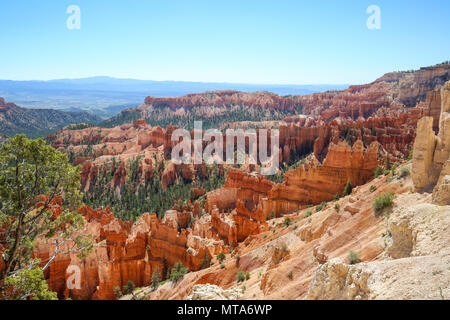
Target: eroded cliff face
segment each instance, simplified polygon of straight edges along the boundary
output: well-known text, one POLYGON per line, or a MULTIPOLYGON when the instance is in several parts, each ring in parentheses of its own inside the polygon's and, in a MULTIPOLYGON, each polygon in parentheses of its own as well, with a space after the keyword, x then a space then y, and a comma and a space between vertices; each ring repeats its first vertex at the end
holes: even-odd
POLYGON ((375 169, 378 165, 378 143, 374 142, 366 150, 361 140, 357 141, 351 148, 344 140, 336 144, 330 144, 326 158, 321 164, 313 155, 310 161, 294 170, 286 171, 283 183, 277 185, 256 173, 250 174, 230 169, 224 188, 208 193, 206 203, 206 209, 212 212, 214 208, 221 212, 236 208, 237 213, 259 222, 304 208, 308 205, 313 205, 332 200, 337 195, 341 195, 348 180, 354 187, 365 183, 373 178, 375 169))
POLYGON ((294 110, 297 105, 295 97, 282 97, 272 93, 264 92, 254 92, 250 93, 228 90, 218 91, 202 93, 194 93, 179 97, 158 98, 149 96, 145 100, 144 104, 137 108, 139 110, 146 110, 151 107, 158 108, 163 108, 167 107, 173 109, 178 109, 182 108, 189 110, 195 107, 218 107, 216 108, 231 107, 237 105, 242 105, 254 108, 283 109, 290 109, 294 110))
POLYGON ((351 148, 345 141, 330 145, 328 153, 322 164, 314 158, 310 163, 303 165, 296 169, 286 173, 284 182, 269 191, 267 199, 263 201, 262 205, 265 215, 268 216, 274 212, 278 216, 283 213, 288 213, 294 210, 304 208, 309 204, 316 204, 332 200, 336 195, 341 195, 348 180, 354 187, 365 183, 373 178, 375 169, 378 165, 378 143, 374 142, 365 150, 363 143, 358 140, 351 148))
POLYGON ((448 82, 441 88, 441 110, 439 122, 439 131, 437 137, 434 133, 433 128, 433 117, 424 117, 418 122, 417 137, 414 144, 413 163, 413 179, 416 190, 421 191, 429 191, 433 189, 433 201, 437 204, 443 205, 450 204, 449 184, 450 176, 450 82, 448 82))
POLYGON ((394 90, 392 90, 394 98, 409 107, 414 107, 418 101, 423 101, 429 92, 441 88, 446 82, 450 80, 450 64, 443 64, 434 66, 420 68, 420 69, 410 73, 404 73, 403 75, 399 80, 398 87, 394 90))
MULTIPOLYGON (((122 288, 129 281, 133 281, 136 286, 150 286, 151 276, 157 268, 164 278, 168 271, 176 262, 180 261, 192 271, 199 270, 202 266, 205 256, 210 257, 209 252, 201 242, 194 247, 188 248, 187 244, 190 236, 190 229, 179 230, 181 224, 194 215, 193 211, 185 212, 170 211, 162 221, 154 214, 144 213, 135 224, 116 219, 109 208, 102 210, 94 210, 84 206, 80 211, 84 216, 87 222, 84 232, 93 235, 94 250, 86 259, 79 259, 76 253, 59 254, 46 271, 45 276, 51 289, 57 292, 60 298, 87 299, 116 299, 114 287, 122 288), (68 289, 67 282, 75 271, 74 267, 80 270, 80 288, 68 289)), ((47 261, 54 251, 54 246, 41 241, 36 248, 35 255, 43 261, 47 261)))

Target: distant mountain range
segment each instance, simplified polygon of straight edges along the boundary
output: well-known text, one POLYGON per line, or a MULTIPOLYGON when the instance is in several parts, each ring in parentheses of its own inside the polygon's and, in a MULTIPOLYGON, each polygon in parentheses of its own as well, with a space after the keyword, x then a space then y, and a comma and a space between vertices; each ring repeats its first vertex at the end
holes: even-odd
POLYGON ((66 112, 58 110, 46 109, 30 109, 20 107, 13 103, 8 102, 0 97, 0 142, 6 137, 13 136, 20 133, 23 133, 32 138, 40 137, 44 137, 49 133, 54 132, 63 127, 70 124, 87 123, 97 123, 102 119, 98 116, 89 112, 66 112))
POLYGON ((162 97, 177 97, 196 92, 223 90, 236 90, 245 92, 266 91, 275 93, 279 95, 303 95, 332 90, 343 90, 349 85, 281 85, 259 84, 219 83, 172 81, 159 81, 128 79, 122 79, 107 77, 92 77, 79 79, 65 79, 45 81, 22 81, 0 80, 0 96, 21 106, 29 108, 41 108, 75 112, 90 111, 103 118, 109 118, 124 110, 141 104, 147 96, 162 97))

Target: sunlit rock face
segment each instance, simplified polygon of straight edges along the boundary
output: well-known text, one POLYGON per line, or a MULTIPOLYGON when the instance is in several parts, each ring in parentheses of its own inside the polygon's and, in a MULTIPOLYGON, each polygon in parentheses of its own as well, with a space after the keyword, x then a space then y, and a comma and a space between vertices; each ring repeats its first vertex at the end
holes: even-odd
MULTIPOLYGON (((183 229, 179 232, 179 225, 186 227, 186 221, 194 212, 185 212, 169 211, 163 220, 157 218, 155 214, 144 213, 134 224, 116 219, 110 209, 94 210, 88 207, 84 207, 79 210, 84 216, 87 222, 84 232, 92 234, 95 243, 93 252, 85 259, 79 259, 76 253, 59 254, 46 271, 45 276, 51 289, 57 292, 60 298, 69 296, 76 299, 116 299, 114 287, 122 288, 128 281, 132 281, 137 286, 150 286, 151 276, 156 269, 165 277, 169 268, 179 261, 193 271, 201 269, 205 255, 210 258, 209 252, 201 242, 194 248, 188 249, 187 244, 191 229, 183 229), (80 272, 80 288, 69 289, 66 282, 71 277, 74 265, 80 272)), ((53 254, 55 247, 50 243, 40 242, 37 247, 35 255, 45 262, 53 254)))
POLYGON ((433 201, 438 204, 443 205, 450 203, 449 185, 450 175, 450 82, 448 82, 441 88, 441 109, 439 121, 439 130, 436 136, 433 130, 434 120, 432 117, 424 117, 418 122, 417 135, 414 145, 413 161, 412 176, 416 190, 421 191, 429 191, 433 190, 433 201))

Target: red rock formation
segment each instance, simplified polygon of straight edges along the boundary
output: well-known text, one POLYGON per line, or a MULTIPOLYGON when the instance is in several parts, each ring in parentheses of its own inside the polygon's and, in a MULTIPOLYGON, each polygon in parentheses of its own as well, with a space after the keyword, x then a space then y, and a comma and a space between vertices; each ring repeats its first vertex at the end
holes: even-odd
POLYGON ((143 160, 142 158, 139 164, 138 172, 141 177, 142 180, 146 181, 150 181, 152 178, 154 174, 154 169, 153 165, 152 160, 148 158, 144 158, 143 160))
POLYGON ((450 81, 441 88, 441 109, 438 135, 436 136, 433 130, 434 126, 434 118, 430 117, 425 117, 420 120, 418 124, 418 131, 414 146, 412 173, 412 177, 416 190, 421 191, 429 191, 433 188, 433 202, 440 205, 445 205, 450 204, 450 133, 450 81))
POLYGON ((111 183, 113 190, 114 190, 118 193, 120 193, 120 187, 126 183, 127 179, 127 171, 125 166, 125 162, 122 162, 117 170, 116 169, 112 180, 111 183))
MULTIPOLYGON (((188 229, 177 230, 185 226, 193 213, 189 212, 180 213, 175 211, 168 212, 167 217, 160 221, 155 214, 143 214, 134 225, 127 221, 122 221, 115 218, 109 207, 103 210, 94 210, 84 206, 80 211, 85 217, 87 222, 85 232, 93 234, 94 250, 86 259, 80 260, 75 253, 59 254, 46 271, 45 276, 51 289, 57 292, 60 298, 70 296, 75 299, 115 299, 114 287, 121 287, 129 281, 133 281, 136 286, 146 286, 150 284, 152 273, 158 268, 164 278, 167 274, 167 270, 177 262, 180 261, 191 270, 199 270, 202 266, 205 254, 209 259, 211 255, 204 246, 199 246, 195 249, 186 249, 190 233, 188 229), (68 270, 69 266, 77 266, 81 272, 81 288, 69 290, 66 283, 71 274, 68 270)), ((37 247, 35 253, 42 261, 46 261, 53 253, 54 249, 51 244, 40 242, 37 247)))
MULTIPOLYGON (((269 191, 273 188, 274 184, 265 177, 257 174, 247 174, 241 171, 237 170, 229 169, 227 179, 224 188, 232 189, 236 189, 236 201, 237 199, 236 207, 245 208, 251 211, 259 204, 262 198, 266 197, 269 191)), ((264 221, 265 219, 261 220, 264 221)))
POLYGON ((439 129, 439 121, 441 110, 441 95, 439 91, 432 91, 427 93, 426 97, 426 101, 418 105, 424 109, 424 116, 428 116, 433 118, 433 129, 436 134, 438 133, 439 129))
POLYGON ((248 218, 251 214, 245 215, 241 213, 244 211, 249 211, 238 202, 238 208, 242 210, 233 211, 232 213, 219 213, 219 209, 213 209, 211 213, 211 225, 214 231, 218 234, 219 238, 225 240, 227 243, 235 245, 244 240, 250 235, 254 235, 267 230, 267 224, 248 218))
POLYGON ((391 109, 396 109, 402 106, 413 107, 420 101, 424 101, 427 93, 440 88, 446 81, 450 80, 450 64, 423 68, 412 73, 400 72, 390 73, 386 74, 372 83, 358 86, 350 86, 347 90, 331 92, 320 93, 299 97, 299 102, 302 106, 305 113, 311 115, 320 115, 323 120, 331 120, 337 117, 346 117, 356 120, 359 118, 367 118, 374 114, 380 107, 388 107, 391 109))
POLYGON ((348 139, 352 144, 361 139, 367 146, 376 141, 382 146, 384 150, 397 157, 403 157, 407 156, 415 137, 415 129, 417 122, 425 112, 423 108, 412 108, 405 112, 383 108, 377 110, 376 114, 366 119, 361 118, 356 121, 346 118, 338 118, 330 122, 324 122, 319 120, 300 118, 287 118, 289 126, 280 126, 280 146, 288 145, 291 152, 300 150, 300 154, 306 154, 310 151, 314 151, 315 156, 320 160, 324 158, 326 154, 327 148, 330 142, 336 143, 343 139, 348 139))
POLYGON ((375 169, 378 165, 378 143, 374 142, 365 150, 362 141, 357 140, 352 149, 346 142, 331 143, 326 157, 322 164, 313 156, 312 160, 307 164, 285 173, 285 178, 282 184, 276 185, 261 176, 249 174, 239 171, 230 169, 224 188, 208 193, 205 208, 210 212, 217 210, 214 217, 218 230, 225 229, 221 234, 230 233, 227 227, 219 227, 222 223, 219 218, 218 212, 236 208, 236 214, 252 221, 263 222, 268 218, 297 210, 304 207, 308 204, 316 204, 333 199, 336 194, 341 194, 348 180, 355 186, 363 184, 373 178, 375 169))
POLYGON ((202 107, 206 106, 219 107, 228 107, 236 105, 243 105, 251 107, 257 107, 273 109, 289 109, 293 110, 297 105, 296 98, 282 97, 272 93, 264 92, 254 92, 250 93, 228 90, 223 91, 219 91, 203 93, 194 93, 179 97, 158 98, 149 96, 145 100, 145 104, 139 107, 138 110, 144 110, 150 106, 162 108, 162 107, 177 108, 182 107, 188 109, 195 107, 202 107))
POLYGON ((205 194, 205 189, 203 188, 193 188, 191 191, 191 199, 197 199, 205 194))
POLYGON ((176 166, 173 162, 169 162, 165 169, 164 170, 161 179, 161 184, 163 189, 167 189, 167 187, 175 182, 176 176, 177 175, 176 166))
POLYGON ((332 200, 336 194, 341 194, 345 186, 346 182, 350 180, 352 186, 364 184, 374 176, 374 171, 378 164, 378 145, 375 141, 365 152, 362 141, 357 141, 352 148, 345 142, 330 145, 328 153, 322 165, 315 159, 309 163, 301 166, 294 170, 286 172, 283 184, 274 186, 269 192, 267 199, 262 201, 262 210, 267 218, 273 213, 277 214, 291 212, 297 209, 305 207, 308 204, 316 204, 326 201, 332 200))
POLYGON ((97 179, 99 172, 99 171, 98 167, 94 165, 90 162, 89 161, 85 161, 82 166, 81 179, 81 190, 85 192, 90 190, 90 186, 94 184, 97 179))

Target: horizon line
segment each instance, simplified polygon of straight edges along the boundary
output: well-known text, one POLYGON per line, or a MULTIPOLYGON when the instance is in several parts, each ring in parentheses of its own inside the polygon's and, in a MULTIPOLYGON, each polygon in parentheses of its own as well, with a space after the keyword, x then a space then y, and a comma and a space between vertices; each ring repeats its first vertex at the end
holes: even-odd
POLYGON ((54 81, 75 80, 84 80, 100 78, 120 80, 129 80, 147 82, 171 82, 188 83, 211 84, 224 84, 235 85, 272 86, 344 86, 366 84, 365 82, 357 83, 305 83, 301 84, 289 83, 268 83, 246 82, 231 82, 223 81, 225 82, 215 81, 206 81, 184 80, 160 80, 146 79, 123 77, 108 76, 102 75, 96 76, 79 77, 67 78, 57 78, 42 80, 44 79, 0 79, 0 81, 23 82, 50 82, 54 81))

